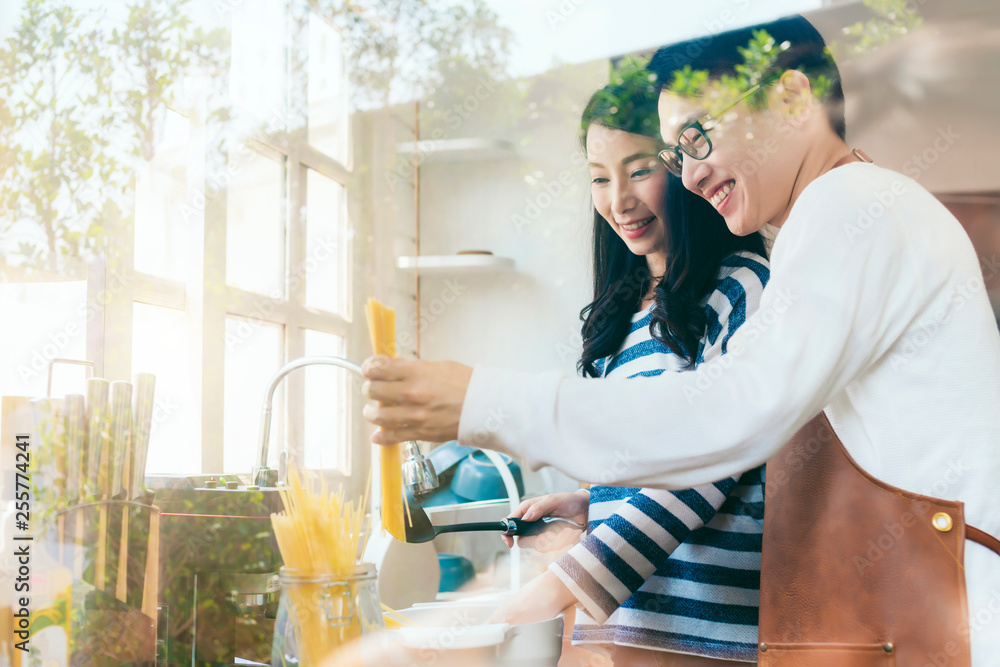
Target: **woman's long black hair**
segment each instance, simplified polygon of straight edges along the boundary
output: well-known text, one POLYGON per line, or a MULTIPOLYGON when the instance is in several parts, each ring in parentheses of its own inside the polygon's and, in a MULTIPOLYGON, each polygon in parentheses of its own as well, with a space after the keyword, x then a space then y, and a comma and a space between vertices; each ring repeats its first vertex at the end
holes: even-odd
MULTIPOLYGON (((758 232, 740 238, 730 232, 724 220, 705 199, 688 191, 676 177, 668 175, 664 206, 667 261, 665 274, 655 287, 655 301, 651 314, 651 335, 693 367, 707 323, 703 304, 715 287, 723 258, 734 252, 744 250, 766 256, 764 239, 758 232)), ((593 301, 581 310, 583 349, 577 368, 582 375, 592 377, 600 376, 595 364, 597 360, 617 353, 629 331, 631 319, 648 290, 651 279, 645 257, 633 254, 607 221, 594 209, 593 260, 594 291, 593 301)), ((593 95, 582 114, 581 138, 585 151, 587 131, 592 124, 660 139, 657 111, 658 86, 652 73, 633 62, 618 70, 613 82, 593 95)))

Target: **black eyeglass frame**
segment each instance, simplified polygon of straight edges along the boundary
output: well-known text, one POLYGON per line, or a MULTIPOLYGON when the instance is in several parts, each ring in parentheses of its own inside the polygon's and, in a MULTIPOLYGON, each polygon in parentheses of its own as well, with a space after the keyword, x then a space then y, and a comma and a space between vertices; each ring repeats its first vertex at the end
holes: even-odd
POLYGON ((678 133, 678 144, 665 147, 657 153, 657 159, 668 171, 678 177, 682 177, 683 157, 687 155, 699 161, 707 158, 711 153, 713 145, 707 133, 714 128, 724 114, 762 88, 763 83, 758 83, 752 87, 731 104, 715 114, 707 114, 680 129, 678 133), (679 143, 681 137, 690 129, 695 129, 704 140, 708 149, 700 156, 694 153, 679 143), (670 159, 671 155, 676 156, 677 162, 675 168, 670 159))

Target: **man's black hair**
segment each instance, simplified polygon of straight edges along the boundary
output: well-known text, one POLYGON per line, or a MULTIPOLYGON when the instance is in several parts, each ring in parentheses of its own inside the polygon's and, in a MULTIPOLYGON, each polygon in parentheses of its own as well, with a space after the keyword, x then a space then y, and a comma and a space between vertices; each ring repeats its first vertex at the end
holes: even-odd
POLYGON ((693 70, 707 70, 711 79, 716 79, 724 75, 737 76, 737 66, 746 63, 740 48, 746 48, 753 38, 756 31, 766 31, 778 45, 788 42, 789 46, 777 58, 774 69, 779 72, 795 68, 807 75, 814 84, 821 75, 827 77, 830 83, 823 101, 832 128, 841 139, 845 139, 844 99, 839 70, 827 50, 824 39, 811 23, 799 14, 769 22, 673 44, 659 49, 652 58, 648 68, 656 74, 661 86, 669 87, 676 72, 689 65, 693 70))

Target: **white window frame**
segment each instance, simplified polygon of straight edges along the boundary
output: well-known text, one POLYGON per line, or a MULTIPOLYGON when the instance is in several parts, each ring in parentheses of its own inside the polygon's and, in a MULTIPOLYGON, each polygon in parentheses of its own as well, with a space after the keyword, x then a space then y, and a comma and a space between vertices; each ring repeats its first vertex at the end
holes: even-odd
MULTIPOLYGON (((118 244, 103 270, 93 272, 90 292, 100 292, 115 273, 126 277, 124 289, 104 306, 103 317, 95 317, 94 326, 104 332, 88 331, 88 352, 99 375, 114 379, 131 377, 133 305, 139 303, 185 311, 188 319, 188 341, 199 341, 192 364, 201 370, 200 395, 195 398, 201 409, 201 474, 223 471, 224 366, 226 317, 239 316, 283 326, 283 364, 305 355, 305 333, 307 329, 343 337, 347 355, 359 348, 353 338, 354 288, 352 220, 347 207, 351 192, 353 148, 349 139, 347 163, 339 162, 308 142, 308 124, 291 132, 281 131, 246 142, 250 149, 285 162, 285 296, 277 299, 226 284, 227 179, 210 178, 207 136, 209 113, 206 81, 190 109, 176 109, 191 120, 192 154, 203 158, 188 165, 189 189, 214 195, 203 199, 200 246, 189 250, 202 255, 201 272, 183 282, 134 271, 134 220, 124 219, 112 224, 118 244), (306 280, 290 281, 292 269, 303 266, 307 256, 306 232, 307 168, 345 187, 340 220, 343 263, 340 300, 344 313, 336 313, 306 306, 306 280)), ((288 11, 287 89, 290 117, 307 118, 307 89, 293 90, 307 85, 308 17, 288 11)), ((276 414, 272 429, 296 459, 303 462, 305 374, 301 371, 290 374, 283 382, 285 414, 276 414)), ((331 479, 347 480, 368 461, 368 446, 356 443, 357 417, 351 387, 358 384, 355 377, 344 380, 348 419, 337 428, 343 449, 335 468, 323 471, 331 479)), ((213 155, 212 162, 226 165, 226 155, 213 155)), ((256 461, 256 453, 240 472, 249 472, 256 461)), ((256 406, 246 417, 256 422, 260 415, 256 406)), ((320 372, 345 373, 329 367, 320 372)), ((262 401, 266 387, 260 387, 262 401)))

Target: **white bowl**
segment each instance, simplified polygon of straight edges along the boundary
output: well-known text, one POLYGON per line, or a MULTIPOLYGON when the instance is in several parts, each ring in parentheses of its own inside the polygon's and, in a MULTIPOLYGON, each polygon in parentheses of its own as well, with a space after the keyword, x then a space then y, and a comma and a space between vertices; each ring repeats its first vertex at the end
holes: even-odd
POLYGON ((437 658, 436 653, 440 652, 450 660, 458 653, 468 653, 471 664, 474 654, 477 664, 487 664, 493 667, 556 667, 561 653, 564 616, 528 624, 486 624, 487 620, 498 605, 493 603, 434 603, 420 605, 397 611, 418 626, 401 628, 393 631, 403 645, 431 663, 437 658))

